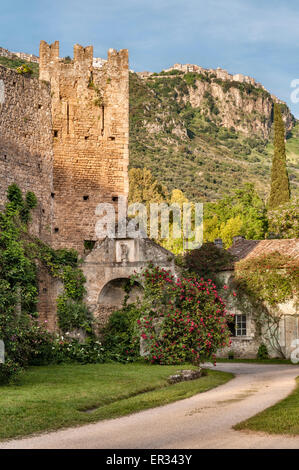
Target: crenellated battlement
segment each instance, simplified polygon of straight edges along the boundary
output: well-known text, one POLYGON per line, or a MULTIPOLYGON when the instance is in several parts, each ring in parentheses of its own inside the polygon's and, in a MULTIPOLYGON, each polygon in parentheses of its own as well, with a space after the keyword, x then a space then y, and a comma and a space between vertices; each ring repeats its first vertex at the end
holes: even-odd
POLYGON ((92 66, 93 60, 93 46, 88 46, 84 48, 84 47, 78 44, 77 44, 75 45, 74 46, 74 62, 86 62, 89 64, 88 65, 92 66))
POLYGON ((57 63, 59 59, 59 41, 56 41, 51 45, 44 41, 40 41, 39 58, 39 76, 40 80, 49 81, 49 67, 54 65, 54 63, 57 63))
POLYGON ((44 41, 40 41, 39 76, 40 80, 50 81, 53 76, 58 73, 68 72, 73 68, 79 70, 78 74, 82 77, 82 74, 88 74, 94 70, 96 71, 104 66, 109 67, 115 67, 119 69, 119 71, 128 69, 128 50, 125 49, 118 51, 112 48, 108 50, 108 59, 94 58, 93 53, 93 46, 88 46, 84 47, 78 44, 75 44, 73 50, 73 59, 67 61, 59 56, 59 41, 55 41, 52 45, 44 41))

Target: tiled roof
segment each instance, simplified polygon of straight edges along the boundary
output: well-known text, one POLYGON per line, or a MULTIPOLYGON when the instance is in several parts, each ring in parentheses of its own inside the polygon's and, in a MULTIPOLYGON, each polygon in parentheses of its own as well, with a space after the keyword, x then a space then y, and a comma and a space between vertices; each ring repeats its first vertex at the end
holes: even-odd
MULTIPOLYGON (((278 252, 283 255, 290 256, 293 260, 297 260, 299 263, 299 239, 278 239, 256 240, 247 240, 239 237, 227 251, 235 257, 234 263, 244 259, 250 259, 254 258, 274 252, 278 252)), ((233 269, 233 264, 226 267, 226 269, 233 269)))

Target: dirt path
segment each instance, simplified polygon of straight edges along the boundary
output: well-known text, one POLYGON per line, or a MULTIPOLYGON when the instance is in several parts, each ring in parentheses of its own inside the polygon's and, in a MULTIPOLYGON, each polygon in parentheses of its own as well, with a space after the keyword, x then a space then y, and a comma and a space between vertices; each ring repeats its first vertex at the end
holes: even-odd
POLYGON ((268 435, 262 433, 242 432, 232 430, 233 425, 247 418, 272 405, 289 394, 295 387, 295 379, 299 374, 299 367, 283 365, 267 365, 227 363, 217 365, 217 370, 233 372, 236 376, 233 380, 208 392, 172 404, 116 419, 103 421, 93 424, 51 433, 20 440, 16 440, 0 443, 0 448, 28 448, 32 449, 45 448, 73 449, 78 448, 144 449, 157 448, 268 448, 299 448, 299 436, 295 437, 268 435))

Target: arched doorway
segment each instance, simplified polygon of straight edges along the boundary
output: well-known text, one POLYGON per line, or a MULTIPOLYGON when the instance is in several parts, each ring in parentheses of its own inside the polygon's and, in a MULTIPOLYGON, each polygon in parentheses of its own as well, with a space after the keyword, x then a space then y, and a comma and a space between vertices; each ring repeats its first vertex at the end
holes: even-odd
POLYGON ((94 314, 97 319, 97 323, 99 328, 100 329, 106 325, 108 321, 110 315, 116 310, 120 309, 124 304, 125 296, 128 295, 127 304, 133 303, 143 296, 143 289, 141 285, 136 282, 131 286, 128 278, 117 278, 112 280, 105 284, 100 293, 98 298, 97 307, 94 314), (128 287, 130 287, 130 291, 128 293, 128 287))
POLYGON ((137 301, 141 297, 143 293, 143 288, 139 283, 135 282, 132 287, 129 279, 125 278, 118 278, 110 281, 104 286, 100 293, 98 301, 99 306, 112 307, 115 309, 117 308, 121 308, 124 302, 126 294, 128 296, 127 303, 133 303, 137 301))

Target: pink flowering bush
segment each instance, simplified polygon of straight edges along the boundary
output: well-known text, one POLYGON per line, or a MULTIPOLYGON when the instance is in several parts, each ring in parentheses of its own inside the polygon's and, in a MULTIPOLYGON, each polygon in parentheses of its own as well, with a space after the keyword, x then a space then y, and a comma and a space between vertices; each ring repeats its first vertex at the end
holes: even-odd
POLYGON ((141 308, 142 316, 138 321, 146 359, 153 363, 164 364, 177 364, 187 362, 198 364, 207 359, 215 359, 216 350, 230 344, 230 334, 227 322, 232 320, 232 316, 227 313, 224 303, 217 291, 214 283, 210 280, 190 278, 177 278, 165 270, 157 267, 149 267, 139 276, 144 288, 144 296, 141 308))

